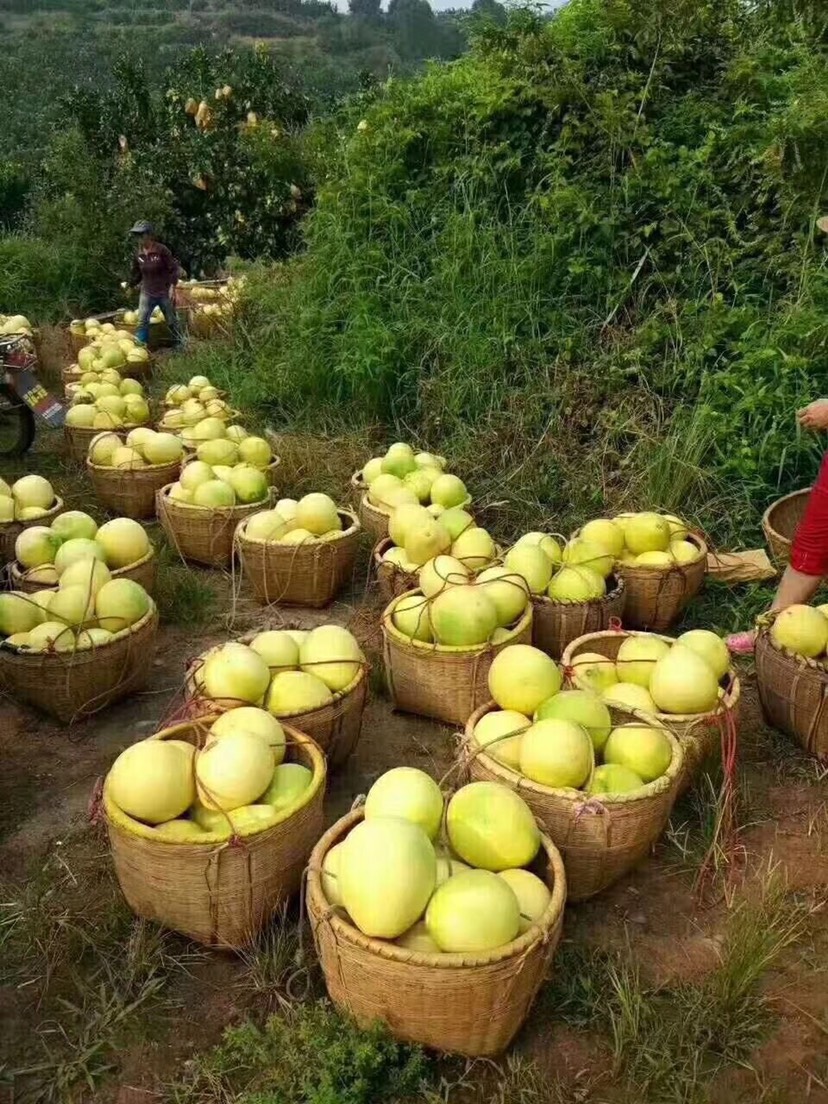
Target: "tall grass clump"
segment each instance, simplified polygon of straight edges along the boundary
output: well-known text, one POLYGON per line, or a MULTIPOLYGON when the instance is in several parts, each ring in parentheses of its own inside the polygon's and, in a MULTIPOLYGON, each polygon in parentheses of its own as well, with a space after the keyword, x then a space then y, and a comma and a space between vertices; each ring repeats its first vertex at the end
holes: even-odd
POLYGON ((542 501, 562 520, 633 497, 642 505, 668 505, 681 485, 683 509, 722 540, 754 534, 759 502, 812 478, 817 446, 795 430, 794 410, 824 390, 828 336, 828 270, 816 219, 828 206, 828 86, 823 17, 814 5, 718 0, 574 0, 548 22, 518 11, 505 28, 486 26, 468 56, 407 81, 392 81, 329 128, 315 210, 305 222, 306 253, 261 294, 273 309, 236 350, 245 392, 275 416, 307 423, 336 414, 348 422, 378 422, 434 442, 451 455, 493 495, 518 474, 528 505, 542 501))

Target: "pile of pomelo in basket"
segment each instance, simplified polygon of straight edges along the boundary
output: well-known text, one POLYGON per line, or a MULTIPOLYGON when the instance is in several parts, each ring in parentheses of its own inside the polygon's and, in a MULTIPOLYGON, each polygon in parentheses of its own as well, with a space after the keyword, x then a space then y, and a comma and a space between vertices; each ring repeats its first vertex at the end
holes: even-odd
POLYGON ((625 566, 665 569, 678 565, 685 565, 699 561, 702 551, 688 539, 689 533, 687 524, 677 516, 648 511, 640 513, 623 514, 611 519, 596 519, 583 526, 576 538, 581 544, 582 563, 589 563, 588 552, 590 546, 594 549, 593 559, 599 558, 602 553, 625 566))
POLYGON ((474 743, 506 767, 539 784, 553 788, 585 789, 588 794, 626 794, 635 792, 664 774, 673 759, 673 745, 655 718, 614 727, 606 700, 591 690, 562 690, 563 674, 553 660, 540 650, 523 644, 506 648, 495 657, 487 677, 492 698, 499 708, 482 716, 473 730, 474 743))
POLYGON ((66 415, 66 425, 73 428, 98 429, 117 429, 127 426, 143 425, 150 420, 150 412, 142 384, 134 379, 120 377, 116 369, 104 369, 101 375, 101 382, 85 382, 86 373, 82 376, 78 387, 72 391, 69 408, 66 415))
POLYGON ((43 517, 55 507, 56 495, 50 482, 39 475, 28 475, 22 477, 10 485, 0 478, 0 524, 15 521, 31 521, 43 517))
POLYGON ((248 463, 235 461, 231 464, 210 464, 198 458, 183 467, 178 481, 172 484, 168 492, 170 498, 181 504, 213 509, 231 508, 237 505, 249 505, 267 501, 269 493, 269 482, 262 471, 248 463))
POLYGON ((57 516, 50 526, 30 526, 21 532, 15 541, 15 561, 30 583, 37 583, 44 587, 64 586, 66 578, 79 579, 84 575, 78 566, 93 561, 96 586, 109 581, 110 572, 128 567, 144 559, 152 547, 146 532, 138 522, 124 517, 112 519, 99 527, 92 517, 82 511, 68 511, 57 516))
POLYGON ((550 904, 552 894, 542 880, 526 869, 540 849, 540 833, 530 810, 518 795, 498 783, 473 783, 458 790, 445 805, 438 784, 420 769, 399 766, 383 774, 368 791, 362 822, 354 826, 343 841, 329 850, 323 864, 322 885, 330 904, 344 911, 348 920, 367 936, 396 942, 399 947, 428 954, 486 952, 508 944, 538 921, 550 904))
POLYGON ((466 575, 489 566, 498 555, 495 542, 487 530, 476 526, 473 517, 459 505, 442 510, 437 517, 433 511, 419 504, 408 503, 396 507, 390 515, 388 529, 392 546, 382 554, 382 561, 390 563, 404 572, 415 573, 425 564, 437 557, 454 559, 457 570, 466 575))
POLYGON ((227 436, 230 440, 241 440, 246 434, 239 426, 233 427, 227 425, 233 415, 231 409, 219 390, 211 384, 207 376, 194 376, 188 384, 173 384, 167 391, 164 397, 165 412, 160 423, 161 428, 173 430, 181 433, 186 443, 194 446, 200 441, 227 436))
POLYGON ((98 372, 105 368, 128 369, 130 365, 143 366, 149 361, 149 355, 146 349, 129 330, 119 328, 112 322, 102 322, 94 318, 89 318, 84 321, 74 320, 70 325, 70 331, 77 337, 87 339, 88 343, 79 350, 77 364, 82 372, 93 371, 98 372))
POLYGON ((153 601, 141 585, 130 579, 108 579, 108 571, 101 562, 89 557, 77 561, 64 569, 62 583, 57 590, 42 591, 31 595, 15 592, 0 593, 0 635, 5 636, 4 645, 27 653, 80 651, 108 644, 142 620, 154 607, 153 601))
POLYGON ((471 500, 464 484, 458 477, 444 471, 445 459, 430 453, 415 453, 410 445, 400 442, 391 445, 384 457, 373 457, 364 466, 361 473, 363 482, 367 487, 368 500, 373 505, 387 512, 403 504, 423 504, 435 517, 451 507, 465 505, 471 500))
POLYGON ((496 643, 524 613, 529 601, 529 593, 524 583, 505 567, 491 567, 474 576, 467 565, 451 556, 440 555, 426 562, 417 574, 419 592, 405 594, 395 600, 390 618, 396 629, 411 640, 453 647, 473 647, 490 641, 496 643))
POLYGON ((193 674, 197 694, 203 701, 215 703, 217 708, 230 709, 247 705, 261 706, 276 717, 287 717, 320 708, 332 702, 335 696, 351 685, 365 666, 365 658, 357 641, 349 631, 330 623, 311 630, 269 630, 256 635, 248 644, 229 642, 208 651, 193 674))
POLYGON ((273 508, 251 516, 244 525, 244 535, 247 540, 285 544, 305 544, 334 539, 343 532, 342 519, 336 504, 328 495, 321 493, 309 493, 298 500, 287 498, 280 499, 273 508))
POLYGON ((620 646, 616 662, 601 654, 585 652, 575 655, 572 665, 572 680, 576 686, 594 691, 608 703, 624 708, 654 714, 692 715, 715 713, 724 694, 719 682, 730 669, 729 651, 723 640, 709 630, 691 630, 678 638, 675 643, 651 634, 636 634, 625 639, 620 646))
POLYGON ((33 335, 33 328, 28 318, 22 314, 12 315, 8 315, 0 314, 0 336, 9 336, 20 335, 30 337, 33 335))
POLYGON ((211 724, 204 747, 197 751, 193 745, 183 740, 145 740, 128 747, 113 763, 106 782, 108 795, 118 808, 139 822, 153 827, 159 836, 172 842, 197 843, 255 834, 277 823, 304 793, 312 781, 312 771, 300 763, 284 762, 287 738, 278 720, 263 709, 247 706, 223 714, 211 724))
MULTIPOLYGON (((138 310, 128 309, 121 314, 121 321, 124 325, 133 326, 138 326, 140 317, 138 310)), ((156 306, 151 313, 149 320, 149 325, 156 325, 166 322, 165 317, 159 306, 156 306)), ((88 327, 89 321, 96 321, 94 319, 85 321, 88 327)))
POLYGON ((88 460, 96 466, 130 469, 170 465, 182 460, 184 456, 184 448, 179 438, 173 434, 155 431, 148 427, 141 426, 130 430, 124 439, 112 432, 102 432, 91 440, 88 451, 88 460))

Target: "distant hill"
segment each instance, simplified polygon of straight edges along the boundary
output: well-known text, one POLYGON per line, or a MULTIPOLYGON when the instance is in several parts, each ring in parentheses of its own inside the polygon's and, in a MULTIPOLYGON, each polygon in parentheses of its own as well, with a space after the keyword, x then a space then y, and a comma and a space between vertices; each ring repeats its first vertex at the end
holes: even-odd
POLYGON ((179 53, 197 45, 212 48, 264 46, 280 58, 320 108, 374 80, 414 70, 427 58, 453 58, 465 52, 468 22, 483 13, 501 19, 505 11, 495 0, 474 0, 472 10, 433 11, 427 0, 391 0, 385 13, 377 0, 349 0, 351 11, 344 13, 328 0, 0 0, 0 35, 3 39, 4 79, 0 88, 0 154, 28 164, 39 159, 51 131, 60 122, 60 98, 78 84, 99 87, 107 82, 113 63, 124 53, 140 58, 150 73, 162 71, 179 53))

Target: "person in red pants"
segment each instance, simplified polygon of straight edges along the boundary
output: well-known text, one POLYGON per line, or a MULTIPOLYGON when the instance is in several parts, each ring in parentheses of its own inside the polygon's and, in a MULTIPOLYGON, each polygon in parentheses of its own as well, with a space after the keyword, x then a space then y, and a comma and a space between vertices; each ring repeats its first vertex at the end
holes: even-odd
MULTIPOLYGON (((828 452, 821 463, 819 474, 809 496, 804 515, 793 540, 790 563, 785 569, 771 607, 774 612, 795 604, 807 604, 813 596, 828 573, 828 452)), ((821 398, 799 411, 797 416, 801 427, 815 431, 828 430, 828 399, 821 398)), ((726 640, 731 652, 743 654, 752 653, 755 642, 755 631, 737 633, 726 640)))

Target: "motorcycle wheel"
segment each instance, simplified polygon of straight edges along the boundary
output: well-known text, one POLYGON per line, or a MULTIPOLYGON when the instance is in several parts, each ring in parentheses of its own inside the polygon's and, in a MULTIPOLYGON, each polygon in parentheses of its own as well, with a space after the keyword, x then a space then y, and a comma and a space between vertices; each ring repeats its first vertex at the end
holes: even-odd
POLYGON ((0 456, 10 457, 23 455, 32 445, 35 435, 35 420, 33 412, 16 394, 8 385, 0 384, 0 456))

